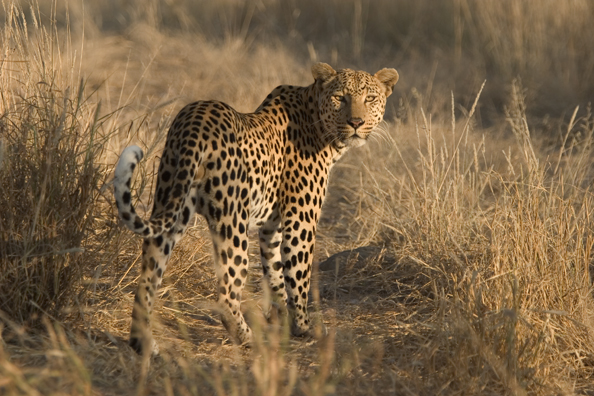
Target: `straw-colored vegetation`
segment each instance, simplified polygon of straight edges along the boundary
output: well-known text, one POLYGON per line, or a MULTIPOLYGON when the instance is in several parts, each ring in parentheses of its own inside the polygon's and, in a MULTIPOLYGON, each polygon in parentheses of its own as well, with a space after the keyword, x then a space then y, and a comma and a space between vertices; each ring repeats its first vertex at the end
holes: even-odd
POLYGON ((175 0, 20 2, 4 0, 1 8, 0 61, 0 395, 164 394, 169 395, 309 395, 338 394, 453 395, 594 394, 594 300, 590 270, 592 259, 594 200, 592 195, 594 127, 589 101, 594 98, 593 3, 587 0, 464 0, 234 1, 202 2, 175 0), (193 99, 222 99, 242 111, 251 111, 278 84, 310 84, 309 66, 315 60, 374 72, 381 67, 395 67, 402 77, 389 101, 385 124, 368 145, 352 151, 335 167, 318 237, 313 296, 314 314, 328 326, 328 335, 317 340, 291 339, 285 326, 271 326, 262 319, 261 267, 254 247, 247 308, 256 337, 251 350, 232 345, 212 308, 216 289, 207 234, 199 218, 174 253, 155 316, 161 356, 149 360, 135 355, 126 343, 142 241, 118 225, 110 184, 117 156, 128 143, 142 144, 148 154, 135 180, 137 207, 149 208, 158 157, 171 116, 193 99))

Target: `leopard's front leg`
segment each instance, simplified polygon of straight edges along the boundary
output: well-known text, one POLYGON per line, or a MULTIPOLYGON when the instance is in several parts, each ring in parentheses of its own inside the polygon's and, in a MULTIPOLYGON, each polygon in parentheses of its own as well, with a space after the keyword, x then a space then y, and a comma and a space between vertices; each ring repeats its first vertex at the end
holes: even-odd
POLYGON ((299 336, 308 333, 310 325, 308 313, 308 294, 313 260, 316 226, 314 222, 317 218, 308 222, 294 215, 284 221, 283 236, 281 246, 281 252, 283 259, 283 271, 287 300, 287 304, 291 325, 291 330, 294 335, 299 336))
POLYGON ((264 278, 266 279, 271 296, 271 304, 270 308, 266 313, 269 320, 276 316, 286 314, 286 302, 287 296, 285 286, 283 271, 284 265, 281 254, 282 230, 280 226, 280 217, 277 212, 273 212, 269 220, 260 228, 259 235, 260 252, 264 278))
POLYGON ((223 324, 235 342, 242 345, 249 345, 252 338, 252 332, 245 320, 244 316, 241 311, 241 304, 242 292, 247 281, 248 259, 248 231, 247 210, 238 204, 238 211, 224 215, 220 209, 211 204, 210 214, 206 216, 210 229, 213 242, 215 267, 219 285, 218 296, 221 318, 223 324))

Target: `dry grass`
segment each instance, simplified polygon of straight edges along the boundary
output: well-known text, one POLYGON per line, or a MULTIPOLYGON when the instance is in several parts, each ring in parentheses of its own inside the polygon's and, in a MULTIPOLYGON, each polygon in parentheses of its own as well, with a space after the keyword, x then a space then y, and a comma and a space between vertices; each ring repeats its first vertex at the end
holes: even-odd
POLYGON ((0 251, 2 263, 0 308, 7 316, 20 322, 29 322, 42 313, 51 317, 58 316, 63 309, 76 303, 85 261, 90 259, 83 245, 93 227, 94 217, 100 214, 95 206, 98 198, 98 187, 106 176, 97 164, 103 153, 103 147, 108 136, 103 129, 99 106, 89 101, 84 83, 72 73, 74 59, 69 54, 72 48, 57 49, 56 31, 49 30, 35 23, 31 38, 18 8, 12 8, 8 13, 4 33, 1 85, 0 124, 2 147, 0 182, 3 192, 0 198, 2 210, 0 226, 0 251))
POLYGON ((247 394, 550 395, 594 394, 594 309, 590 274, 594 201, 591 193, 594 120, 587 102, 592 96, 594 55, 589 50, 594 7, 585 0, 554 2, 453 0, 449 1, 281 1, 198 3, 188 1, 52 2, 23 7, 9 0, 3 3, 5 21, 0 37, 0 292, 0 393, 10 395, 247 394), (131 142, 143 145, 148 155, 134 185, 139 208, 150 208, 154 175, 168 122, 182 104, 194 99, 221 99, 242 111, 252 110, 278 83, 309 84, 309 65, 313 59, 370 70, 395 66, 403 77, 389 105, 387 121, 374 141, 350 153, 336 166, 319 232, 316 257, 320 263, 313 292, 314 317, 327 325, 330 335, 315 342, 290 338, 286 326, 268 325, 259 313, 266 300, 260 284, 261 271, 255 247, 245 307, 256 335, 254 346, 248 350, 231 345, 212 308, 216 289, 208 234, 199 218, 175 250, 154 318, 162 356, 148 361, 136 356, 126 344, 140 252, 140 240, 118 226, 109 183, 117 155, 131 142))

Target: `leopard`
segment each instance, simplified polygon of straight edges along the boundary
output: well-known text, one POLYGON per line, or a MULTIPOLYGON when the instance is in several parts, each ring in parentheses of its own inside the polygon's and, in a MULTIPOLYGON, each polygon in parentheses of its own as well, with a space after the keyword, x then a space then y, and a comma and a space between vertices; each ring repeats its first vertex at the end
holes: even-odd
POLYGON ((248 229, 257 227, 263 278, 274 301, 285 310, 290 332, 297 337, 311 334, 308 310, 308 297, 311 281, 316 231, 327 189, 330 169, 348 149, 364 145, 383 119, 387 100, 400 76, 394 68, 384 68, 373 74, 347 68, 335 70, 332 66, 322 62, 313 64, 311 70, 314 82, 307 86, 280 85, 271 92, 253 113, 240 113, 221 100, 197 101, 183 107, 172 121, 160 160, 151 216, 148 220, 138 215, 132 202, 131 184, 135 168, 143 158, 143 152, 136 144, 124 149, 116 166, 113 184, 115 200, 120 219, 127 228, 143 237, 141 270, 133 305, 129 344, 136 352, 158 354, 158 347, 152 334, 150 317, 172 252, 196 213, 204 217, 212 240, 214 264, 218 285, 218 309, 222 323, 236 344, 250 345, 253 333, 241 310, 241 301, 248 274, 248 229))

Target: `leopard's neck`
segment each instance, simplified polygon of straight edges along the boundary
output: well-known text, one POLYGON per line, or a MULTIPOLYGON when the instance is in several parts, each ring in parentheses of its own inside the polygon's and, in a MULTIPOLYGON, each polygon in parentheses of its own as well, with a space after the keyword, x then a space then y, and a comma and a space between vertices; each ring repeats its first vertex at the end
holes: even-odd
POLYGON ((349 147, 340 145, 337 141, 331 138, 334 134, 326 130, 322 122, 319 105, 321 89, 317 83, 314 83, 303 89, 302 98, 307 107, 307 112, 311 117, 311 125, 315 134, 322 145, 324 151, 327 151, 331 160, 330 165, 331 166, 347 151, 349 147))

